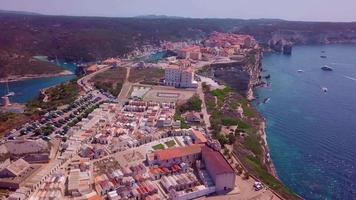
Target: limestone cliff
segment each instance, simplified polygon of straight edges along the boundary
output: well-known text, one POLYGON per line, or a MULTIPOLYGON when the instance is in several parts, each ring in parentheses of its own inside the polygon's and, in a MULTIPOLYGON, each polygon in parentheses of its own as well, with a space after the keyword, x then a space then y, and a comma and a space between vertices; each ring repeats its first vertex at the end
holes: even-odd
POLYGON ((261 62, 262 52, 259 48, 257 49, 252 49, 247 52, 242 58, 242 55, 239 59, 231 60, 230 62, 226 62, 214 63, 206 67, 205 74, 210 76, 214 78, 219 81, 223 82, 237 91, 242 95, 246 97, 250 100, 253 99, 253 88, 261 83, 261 62))

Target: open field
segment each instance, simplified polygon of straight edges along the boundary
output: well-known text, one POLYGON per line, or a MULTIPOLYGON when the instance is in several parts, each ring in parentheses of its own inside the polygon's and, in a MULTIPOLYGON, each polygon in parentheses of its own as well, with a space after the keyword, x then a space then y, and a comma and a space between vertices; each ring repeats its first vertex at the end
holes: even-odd
POLYGON ((120 67, 116 67, 118 68, 112 68, 96 75, 91 80, 98 89, 101 89, 107 92, 109 92, 113 95, 116 96, 120 93, 121 89, 126 77, 126 68, 120 67))
POLYGON ((146 84, 152 84, 157 83, 162 79, 164 78, 164 71, 163 69, 151 67, 152 68, 132 68, 131 71, 129 78, 129 81, 134 83, 141 82, 145 83, 146 84))
POLYGON ((151 90, 147 92, 147 93, 144 98, 145 101, 167 102, 184 102, 194 95, 197 91, 194 89, 184 89, 171 87, 165 86, 153 86, 151 90))

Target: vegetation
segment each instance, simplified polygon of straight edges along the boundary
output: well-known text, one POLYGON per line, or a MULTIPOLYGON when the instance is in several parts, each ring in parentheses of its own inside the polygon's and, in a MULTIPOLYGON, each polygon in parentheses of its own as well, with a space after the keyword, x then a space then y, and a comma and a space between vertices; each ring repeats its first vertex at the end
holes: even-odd
POLYGON ((174 120, 179 120, 181 123, 181 127, 179 128, 184 129, 188 129, 190 128, 189 124, 185 121, 184 117, 182 117, 182 115, 181 111, 177 108, 176 109, 173 119, 174 117, 174 120))
MULTIPOLYGON (((208 111, 211 115, 210 119, 213 135, 222 145, 229 144, 233 144, 234 152, 249 170, 242 175, 247 180, 251 174, 255 175, 268 185, 284 196, 287 199, 296 199, 295 194, 291 192, 279 181, 268 172, 267 166, 262 164, 264 157, 264 153, 262 143, 263 139, 258 135, 258 131, 263 120, 255 109, 250 105, 246 99, 228 87, 224 89, 210 90, 209 86, 203 85, 203 89, 205 94, 205 99, 208 111), (238 126, 234 133, 225 134, 221 132, 222 125, 227 126, 238 126), (237 111, 237 109, 240 105, 243 110, 243 118, 237 111), (244 137, 239 136, 240 131, 244 133, 244 137)), ((225 149, 224 153, 228 156, 228 151, 225 149)), ((241 174, 243 170, 239 168, 238 171, 241 174)))
POLYGON ((160 80, 164 78, 164 70, 159 68, 154 67, 150 67, 148 68, 132 68, 130 72, 129 81, 134 83, 139 82, 143 83, 144 84, 157 84, 161 81, 160 80))
POLYGON ((196 94, 189 98, 186 103, 177 106, 176 109, 174 117, 174 120, 180 120, 181 122, 181 127, 182 129, 186 129, 190 128, 189 124, 185 121, 184 117, 182 117, 182 114, 186 113, 184 112, 193 111, 199 112, 201 111, 202 101, 198 95, 196 94))
POLYGON ((231 92, 231 88, 227 87, 223 88, 225 89, 217 89, 212 91, 212 95, 217 97, 220 101, 224 101, 224 100, 229 93, 231 92))
POLYGON ((112 68, 101 73, 100 73, 93 77, 92 81, 94 82, 94 86, 99 89, 110 93, 114 96, 116 96, 121 92, 122 86, 125 80, 126 76, 126 68, 120 67, 115 67, 117 68, 112 68))
POLYGON ((4 112, 0 112, 0 136, 2 136, 7 133, 7 132, 24 124, 30 121, 32 116, 27 114, 21 113, 4 112))
POLYGON ((164 145, 160 143, 151 147, 155 150, 161 150, 165 149, 164 145))
POLYGON ((194 111, 199 112, 201 111, 202 101, 198 95, 196 94, 192 96, 192 97, 188 99, 186 103, 183 104, 178 106, 180 113, 184 113, 188 111, 194 111))
POLYGON ((69 81, 53 87, 47 89, 45 94, 49 97, 47 102, 43 102, 43 97, 37 97, 37 98, 30 101, 26 104, 27 111, 32 113, 38 111, 40 108, 42 113, 50 110, 54 110, 58 107, 64 105, 72 103, 76 98, 79 93, 80 90, 76 79, 69 81))
POLYGON ((166 142, 165 143, 168 148, 172 147, 176 145, 176 142, 174 140, 170 140, 166 142))
POLYGON ((267 169, 263 166, 257 158, 250 156, 249 156, 245 158, 245 162, 247 166, 252 172, 256 173, 259 178, 266 184, 271 188, 280 194, 288 199, 300 199, 296 194, 286 187, 284 186, 282 182, 270 174, 267 169))

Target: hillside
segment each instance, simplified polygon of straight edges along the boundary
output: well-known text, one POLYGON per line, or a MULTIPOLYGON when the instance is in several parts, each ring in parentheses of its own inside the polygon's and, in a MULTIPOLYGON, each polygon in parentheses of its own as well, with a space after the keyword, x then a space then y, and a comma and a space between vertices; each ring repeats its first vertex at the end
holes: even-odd
POLYGON ((28 60, 35 55, 44 55, 78 61, 92 61, 113 56, 123 55, 135 48, 147 44, 158 44, 163 40, 197 40, 214 31, 228 31, 251 34, 265 47, 272 46, 274 50, 279 50, 280 41, 293 44, 324 43, 356 42, 356 23, 330 23, 308 22, 293 22, 269 19, 251 20, 229 19, 202 19, 180 18, 120 18, 86 17, 49 16, 41 15, 23 15, 4 13, 0 13, 0 55, 0 72, 7 67, 8 73, 13 74, 15 70, 21 73, 28 73, 28 60), (12 65, 17 62, 16 68, 12 65), (19 61, 18 57, 24 58, 19 61))

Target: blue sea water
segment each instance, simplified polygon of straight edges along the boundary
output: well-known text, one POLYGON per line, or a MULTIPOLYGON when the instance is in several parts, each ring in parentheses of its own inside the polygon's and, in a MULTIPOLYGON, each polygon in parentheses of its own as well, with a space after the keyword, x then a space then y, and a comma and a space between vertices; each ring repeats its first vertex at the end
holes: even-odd
MULTIPOLYGON (((44 78, 39 78, 27 80, 13 82, 9 82, 9 90, 15 92, 15 96, 11 97, 10 98, 11 102, 22 103, 24 103, 38 96, 41 89, 59 84, 66 81, 73 79, 77 76, 75 75, 69 75, 65 76, 54 77, 44 78)), ((75 73, 76 67, 77 66, 72 63, 66 63, 63 61, 59 61, 58 64, 59 65, 64 68, 75 73)), ((2 96, 6 94, 6 84, 4 83, 0 83, 0 96, 2 96)))
POLYGON ((264 74, 270 74, 270 86, 255 90, 258 97, 254 103, 257 108, 267 120, 267 136, 272 158, 280 178, 291 189, 306 199, 336 199, 351 200, 356 199, 356 45, 316 45, 314 46, 295 46, 291 56, 276 54, 265 55, 263 61, 264 74), (326 64, 335 70, 329 73, 319 69, 326 64), (265 104, 261 103, 266 98, 270 98, 269 102, 265 104), (328 87, 328 92, 324 93, 321 87, 328 87), (320 55, 327 55, 326 59, 321 58, 320 55), (297 70, 305 71, 299 74, 297 70))

